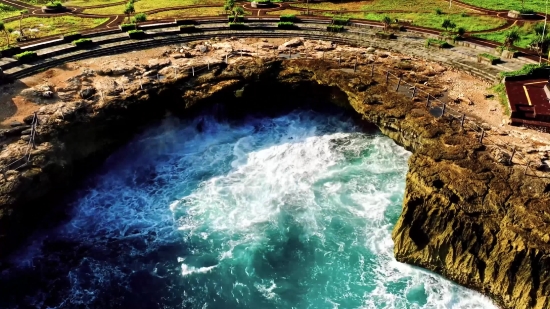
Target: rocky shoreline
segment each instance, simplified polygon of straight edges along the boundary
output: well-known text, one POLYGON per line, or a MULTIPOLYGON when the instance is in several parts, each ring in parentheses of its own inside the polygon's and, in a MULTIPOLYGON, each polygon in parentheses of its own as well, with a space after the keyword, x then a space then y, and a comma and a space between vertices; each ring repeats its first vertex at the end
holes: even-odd
MULTIPOLYGON (((162 81, 128 85, 127 89, 107 93, 83 92, 97 73, 85 71, 74 82, 79 85, 81 99, 59 104, 45 105, 38 110, 37 144, 27 165, 17 171, 7 170, 0 180, 0 243, 3 255, 16 246, 35 226, 41 214, 47 213, 54 197, 68 188, 85 169, 102 160, 142 128, 156 119, 162 119, 166 112, 187 115, 223 98, 231 98, 227 110, 262 109, 256 102, 260 94, 265 99, 283 88, 289 91, 307 86, 338 104, 351 107, 366 120, 378 126, 383 133, 413 152, 409 165, 403 211, 393 233, 396 258, 400 261, 430 269, 464 285, 489 295, 505 308, 550 308, 550 184, 550 179, 524 175, 524 168, 497 163, 494 152, 479 143, 476 132, 461 128, 460 124, 448 118, 434 118, 425 107, 425 103, 389 91, 372 79, 368 73, 351 73, 321 60, 278 60, 244 59, 237 64, 211 63, 212 70, 197 76, 165 70, 166 78, 162 81)), ((4 135, 8 143, 0 155, 0 164, 4 166, 24 153, 26 142, 15 131, 29 129, 19 124, 4 135)), ((25 120, 27 126, 33 118, 30 114, 25 120)), ((274 95, 273 101, 284 96, 274 95)))

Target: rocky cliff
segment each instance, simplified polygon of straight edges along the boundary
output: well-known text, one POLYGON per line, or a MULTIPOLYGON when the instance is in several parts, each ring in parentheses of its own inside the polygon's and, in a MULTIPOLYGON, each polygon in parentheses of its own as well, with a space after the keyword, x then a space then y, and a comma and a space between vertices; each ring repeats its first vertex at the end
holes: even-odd
MULTIPOLYGON (((36 213, 46 213, 51 210, 47 200, 57 193, 64 192, 91 162, 100 161, 115 148, 124 143, 142 126, 162 117, 167 110, 174 113, 189 114, 223 98, 226 113, 239 113, 291 105, 299 101, 317 102, 311 94, 354 109, 365 119, 375 124, 388 136, 414 153, 411 157, 402 214, 394 230, 395 254, 398 260, 430 269, 464 285, 488 294, 506 308, 550 308, 550 183, 549 179, 524 176, 523 168, 497 163, 490 149, 480 144, 474 132, 462 128, 459 122, 444 118, 435 118, 425 109, 425 103, 406 98, 373 81, 368 74, 352 74, 320 61, 263 62, 258 60, 234 66, 218 64, 214 70, 197 77, 184 75, 168 76, 163 82, 147 83, 143 89, 133 88, 102 100, 97 96, 76 102, 45 106, 39 110, 38 144, 28 165, 18 171, 8 170, 0 181, 0 243, 3 255, 36 225, 36 213)), ((0 155, 0 164, 4 165, 23 151, 23 141, 13 140, 0 155)))

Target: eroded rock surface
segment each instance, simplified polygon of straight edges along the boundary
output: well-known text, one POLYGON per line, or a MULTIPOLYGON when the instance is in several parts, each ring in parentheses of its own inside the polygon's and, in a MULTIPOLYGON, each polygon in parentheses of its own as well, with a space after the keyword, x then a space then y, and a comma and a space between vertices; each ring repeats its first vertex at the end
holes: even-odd
MULTIPOLYGON (((149 80, 142 87, 130 84, 124 92, 107 93, 105 99, 90 95, 89 99, 43 106, 38 113, 39 122, 37 146, 31 153, 30 161, 23 169, 6 171, 0 178, 0 246, 17 244, 24 227, 31 228, 37 208, 47 212, 40 200, 65 189, 82 167, 107 155, 130 138, 136 129, 154 119, 161 119, 167 109, 175 112, 186 113, 219 96, 233 96, 239 90, 241 95, 254 91, 255 83, 287 85, 288 89, 303 83, 329 90, 329 96, 334 103, 353 108, 367 120, 379 126, 382 132, 414 153, 411 157, 402 214, 394 230, 395 254, 398 260, 430 269, 459 283, 490 295, 506 308, 550 308, 550 179, 524 175, 524 167, 508 164, 501 154, 480 144, 475 132, 462 128, 459 122, 444 118, 435 119, 425 108, 425 103, 402 96, 373 81, 369 74, 351 73, 321 61, 267 61, 254 60, 238 65, 212 64, 213 70, 194 77, 188 74, 168 75, 163 81, 149 80)), ((1 166, 24 153, 26 143, 13 140, 0 155, 1 166)))

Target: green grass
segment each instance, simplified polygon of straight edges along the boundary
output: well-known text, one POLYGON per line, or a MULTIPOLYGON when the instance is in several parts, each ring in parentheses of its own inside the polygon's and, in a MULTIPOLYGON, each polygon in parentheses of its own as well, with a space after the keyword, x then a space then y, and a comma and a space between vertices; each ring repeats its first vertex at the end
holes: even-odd
POLYGON ((451 45, 445 41, 434 39, 427 39, 425 45, 427 46, 425 47, 432 46, 438 46, 442 48, 449 48, 453 46, 451 45))
MULTIPOLYGON (((135 2, 134 6, 136 12, 144 12, 155 9, 162 8, 167 8, 176 6, 205 5, 218 5, 220 6, 219 10, 222 10, 224 0, 158 0, 143 0, 135 2)), ((102 8, 87 9, 83 12, 89 14, 110 15, 123 14, 125 4, 121 4, 123 5, 119 5, 102 8)))
POLYGON ((503 108, 505 116, 510 116, 511 113, 508 100, 506 94, 505 85, 501 83, 498 84, 490 88, 489 89, 493 91, 497 94, 500 103, 503 108))
MULTIPOLYGON (((536 36, 533 29, 536 23, 527 23, 520 27, 518 29, 520 36, 520 40, 514 44, 516 46, 526 48, 532 41, 536 36)), ((504 43, 506 34, 509 30, 506 29, 501 31, 486 33, 478 34, 474 35, 479 38, 485 39, 502 43, 504 43)))
POLYGON ((385 16, 389 16, 392 20, 397 19, 413 20, 413 25, 443 30, 442 24, 445 19, 449 19, 456 24, 456 29, 463 26, 468 31, 477 31, 494 29, 505 24, 504 20, 495 17, 475 15, 470 15, 462 16, 462 14, 446 14, 438 15, 434 12, 428 13, 391 13, 387 14, 379 13, 365 13, 362 18, 381 21, 385 16))
POLYGON ((194 8, 175 10, 166 11, 150 14, 148 16, 149 19, 157 19, 174 18, 182 17, 205 16, 216 16, 224 10, 220 7, 218 8, 216 7, 209 7, 205 8, 194 8))
MULTIPOLYGON (((29 17, 23 19, 22 24, 25 34, 29 34, 29 29, 38 29, 39 31, 33 33, 37 38, 47 36, 61 34, 89 29, 100 25, 106 22, 109 18, 83 18, 72 16, 55 16, 53 17, 29 17)), ((5 24, 7 29, 8 28, 18 29, 19 21, 17 20, 5 24)), ((0 35, 0 47, 4 47, 8 44, 4 35, 0 35)), ((15 37, 12 37, 9 42, 13 44, 15 41, 15 37)))
POLYGON ((1 3, 0 4, 0 19, 3 19, 15 16, 19 16, 20 14, 20 10, 12 6, 1 3))
POLYGON ((479 54, 478 56, 489 60, 499 60, 500 58, 496 56, 486 53, 481 53, 483 54, 479 54))
MULTIPOLYGON (((522 6, 521 0, 462 0, 463 2, 480 7, 496 10, 521 10, 522 6)), ((525 9, 531 9, 537 12, 545 12, 545 8, 546 0, 526 0, 524 4, 525 9)))
POLYGON ((536 70, 547 67, 544 63, 542 65, 536 64, 528 64, 524 65, 521 69, 515 71, 507 72, 503 72, 499 73, 500 78, 505 77, 509 77, 533 74, 536 70))

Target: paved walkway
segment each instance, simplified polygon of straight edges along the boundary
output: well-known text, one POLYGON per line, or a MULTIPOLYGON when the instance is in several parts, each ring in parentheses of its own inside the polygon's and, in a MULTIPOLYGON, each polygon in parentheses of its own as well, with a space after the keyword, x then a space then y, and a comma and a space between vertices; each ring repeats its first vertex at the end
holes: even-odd
MULTIPOLYGON (((71 7, 67 7, 67 12, 59 13, 43 13, 40 7, 33 6, 25 2, 16 0, 0 0, 0 2, 9 5, 22 9, 27 9, 32 16, 43 17, 63 15, 70 15, 85 18, 109 18, 106 22, 99 26, 82 32, 87 33, 104 29, 117 28, 123 22, 126 16, 121 14, 115 15, 110 15, 90 14, 84 13, 85 9, 111 7, 126 3, 126 1, 121 1, 93 6, 71 7)), ((522 22, 522 20, 510 18, 506 15, 507 11, 500 11, 490 10, 469 5, 460 1, 454 0, 453 4, 458 5, 475 10, 485 15, 495 16, 503 19, 506 21, 504 25, 492 29, 480 31, 474 31, 467 34, 481 33, 485 33, 503 30, 522 22)), ((299 3, 303 4, 303 2, 295 2, 275 3, 276 7, 262 9, 252 8, 249 2, 242 2, 243 8, 248 11, 254 16, 269 18, 277 18, 273 16, 266 15, 267 12, 287 9, 291 9, 306 13, 307 8, 293 6, 293 4, 299 3)), ((191 6, 178 6, 154 9, 144 12, 150 14, 166 11, 177 10, 191 8, 206 8, 217 7, 217 5, 193 5, 191 6)), ((439 35, 440 30, 406 24, 404 24, 405 30, 435 35, 439 35)), ((476 44, 493 48, 502 44, 495 42, 468 36, 467 40, 476 44)), ((373 21, 362 19, 352 19, 350 22, 381 27, 383 24, 377 21, 373 21)), ((52 36, 43 38, 30 40, 26 42, 21 42, 19 46, 25 46, 51 40, 52 36)), ((533 60, 539 57, 534 52, 526 49, 518 48, 521 52, 526 54, 533 60)), ((331 17, 312 15, 306 15, 308 19, 314 19, 326 21, 331 21, 331 17)), ((309 9, 310 12, 321 14, 329 12, 336 12, 333 10, 329 10, 309 9)), ((169 19, 151 21, 147 23, 155 23, 173 21, 173 18, 169 19)), ((5 21, 19 20, 19 16, 8 18, 5 21)), ((350 11, 344 10, 337 13, 350 13, 356 11, 350 11)), ((213 16, 210 18, 219 18, 219 16, 213 16)))

